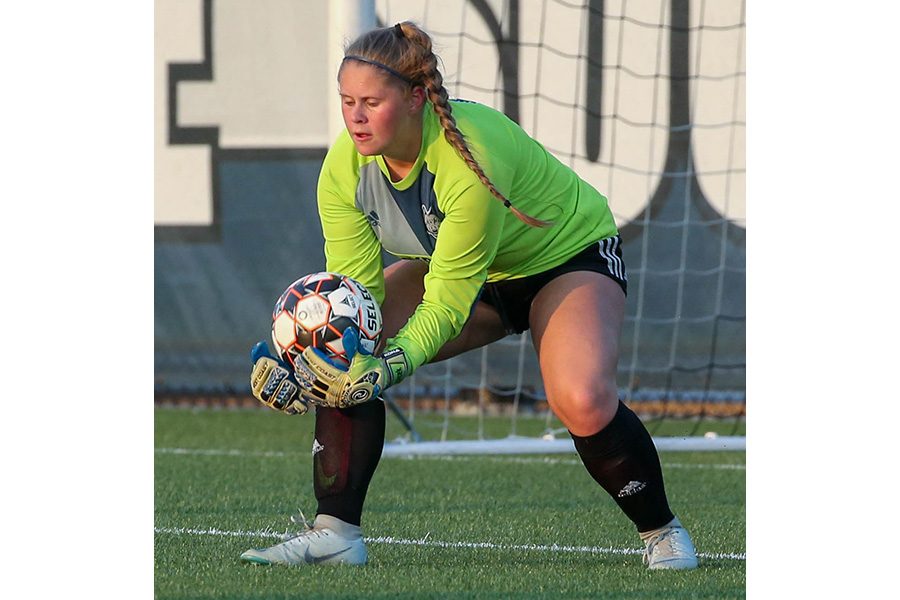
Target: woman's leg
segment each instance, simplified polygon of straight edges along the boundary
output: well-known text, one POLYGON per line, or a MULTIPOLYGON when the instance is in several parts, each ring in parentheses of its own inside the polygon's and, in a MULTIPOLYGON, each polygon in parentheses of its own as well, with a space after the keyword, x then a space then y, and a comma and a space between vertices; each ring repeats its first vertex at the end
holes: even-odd
MULTIPOLYGON (((385 408, 383 402, 372 401, 347 409, 317 407, 314 446, 314 489, 318 504, 317 514, 331 515, 353 525, 359 525, 364 501, 370 481, 378 465, 383 448, 385 428, 385 408)), ((401 260, 385 269, 386 296, 382 308, 384 339, 394 336, 407 321, 421 301, 424 293, 424 277, 427 272, 427 264, 420 261, 401 260)), ((460 335, 446 344, 433 361, 443 360, 502 338, 505 333, 500 317, 492 307, 479 302, 460 335)))
POLYGON ((658 455, 649 433, 635 414, 619 401, 616 382, 619 337, 624 316, 625 295, 619 285, 607 276, 593 272, 579 271, 565 274, 554 279, 539 292, 532 303, 530 318, 533 340, 538 353, 547 398, 554 411, 571 433, 580 456, 589 473, 612 497, 641 532, 650 531, 668 524, 673 518, 667 502, 658 455))
MULTIPOLYGON (((382 454, 385 429, 385 410, 383 402, 371 401, 348 409, 317 407, 313 451, 313 477, 315 494, 318 504, 314 527, 269 548, 248 550, 240 556, 243 561, 259 564, 364 564, 368 559, 360 525, 362 510, 368 487, 382 454)), ((422 300, 427 264, 415 261, 400 261, 386 269, 386 298, 382 306, 384 338, 392 337, 403 326, 422 300)), ((504 337, 505 331, 499 315, 492 307, 479 302, 459 336, 445 345, 434 360, 441 360, 504 337)))

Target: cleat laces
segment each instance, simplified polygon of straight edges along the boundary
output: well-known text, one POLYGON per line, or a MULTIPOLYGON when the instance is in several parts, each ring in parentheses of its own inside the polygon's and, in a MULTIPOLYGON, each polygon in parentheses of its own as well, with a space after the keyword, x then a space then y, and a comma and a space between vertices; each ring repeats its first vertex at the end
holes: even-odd
POLYGON ((671 556, 674 555, 683 555, 688 553, 688 549, 684 545, 679 542, 679 536, 675 535, 675 528, 669 528, 661 533, 648 543, 643 558, 644 564, 649 564, 650 558, 655 552, 658 546, 660 546, 660 550, 671 556))
POLYGON ((298 514, 292 515, 289 517, 292 524, 301 526, 299 530, 295 530, 289 529, 284 532, 281 537, 282 541, 288 541, 303 536, 313 536, 318 537, 321 533, 313 527, 313 523, 307 520, 302 510, 298 509, 298 514))

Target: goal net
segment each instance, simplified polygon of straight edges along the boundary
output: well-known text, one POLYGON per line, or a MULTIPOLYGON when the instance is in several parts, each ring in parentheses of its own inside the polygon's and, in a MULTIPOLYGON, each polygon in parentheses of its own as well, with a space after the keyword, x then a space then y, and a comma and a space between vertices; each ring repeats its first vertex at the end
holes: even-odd
MULTIPOLYGON (((383 24, 412 19, 432 35, 451 96, 474 100, 499 108, 608 197, 623 238, 629 290, 618 377, 621 398, 642 416, 661 449, 743 448, 745 401, 745 25, 743 1, 660 0, 655 2, 532 0, 445 2, 441 1, 383 0, 375 3, 378 20, 383 24), (672 418, 681 419, 681 427, 672 427, 672 418)), ((388 446, 388 452, 538 452, 571 451, 571 440, 548 408, 535 353, 527 332, 445 362, 425 366, 389 394, 414 429, 388 446), (409 444, 419 435, 439 442, 409 444)))
MULTIPOLYGON (((334 135, 336 47, 331 30, 342 20, 386 24, 414 20, 432 35, 450 94, 499 108, 608 197, 623 239, 629 292, 620 349, 618 385, 621 398, 642 417, 660 447, 743 447, 745 403, 745 24, 743 0, 616 0, 337 0, 330 2, 159 0, 155 3, 155 341, 155 402, 260 407, 248 392, 249 348, 269 333, 272 305, 284 288, 298 277, 324 269, 323 242, 315 204, 315 188, 321 162, 334 135)), ((548 406, 537 358, 527 332, 447 361, 426 366, 388 392, 389 424, 387 452, 569 452, 573 443, 548 406)))

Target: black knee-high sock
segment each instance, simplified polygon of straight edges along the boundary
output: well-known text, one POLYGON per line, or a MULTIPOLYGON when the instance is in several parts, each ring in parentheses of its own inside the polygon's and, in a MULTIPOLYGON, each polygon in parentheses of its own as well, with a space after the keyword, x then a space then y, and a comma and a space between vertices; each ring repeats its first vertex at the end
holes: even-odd
POLYGON ((348 409, 317 407, 316 412, 315 439, 313 446, 313 474, 315 495, 318 502, 317 514, 328 514, 354 525, 360 525, 363 505, 368 487, 380 459, 383 448, 385 431, 385 410, 383 401, 374 400, 348 409))
POLYGON ((580 437, 570 433, 583 463, 590 474, 613 498, 619 506, 635 524, 639 532, 647 531, 664 526, 674 518, 667 501, 659 459, 651 437, 641 421, 621 400, 616 414, 611 422, 598 433, 585 437, 580 437))

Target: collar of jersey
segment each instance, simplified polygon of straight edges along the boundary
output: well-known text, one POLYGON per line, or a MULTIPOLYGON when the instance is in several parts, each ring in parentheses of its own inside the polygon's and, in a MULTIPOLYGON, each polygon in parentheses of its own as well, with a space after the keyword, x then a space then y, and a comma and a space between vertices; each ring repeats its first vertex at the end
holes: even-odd
POLYGON ((389 171, 382 155, 377 155, 375 159, 386 179, 393 187, 399 190, 406 190, 415 182, 419 175, 424 162, 423 157, 424 153, 420 151, 415 163, 406 176, 399 181, 395 181, 391 180, 389 171))

